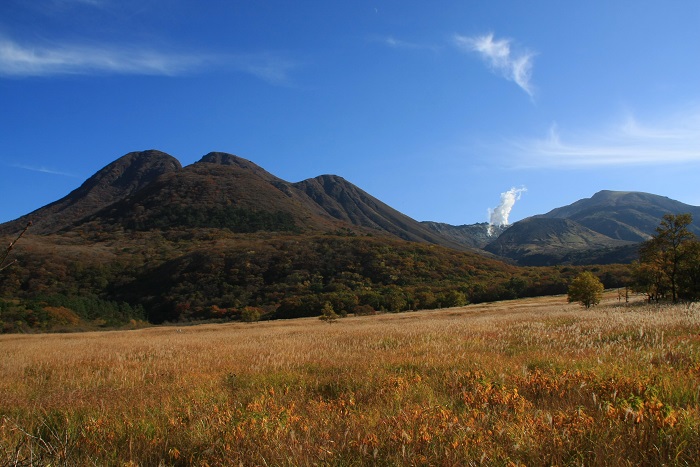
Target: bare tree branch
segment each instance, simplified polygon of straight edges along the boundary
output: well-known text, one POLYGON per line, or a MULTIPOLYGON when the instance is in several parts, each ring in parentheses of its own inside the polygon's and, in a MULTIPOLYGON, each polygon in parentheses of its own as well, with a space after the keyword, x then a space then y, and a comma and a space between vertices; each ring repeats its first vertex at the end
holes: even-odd
POLYGON ((32 223, 30 220, 25 227, 20 233, 14 241, 10 242, 4 253, 4 254, 0 260, 0 272, 13 264, 17 262, 17 260, 14 260, 6 264, 5 263, 10 253, 14 246, 17 242, 27 231, 32 225, 32 223))

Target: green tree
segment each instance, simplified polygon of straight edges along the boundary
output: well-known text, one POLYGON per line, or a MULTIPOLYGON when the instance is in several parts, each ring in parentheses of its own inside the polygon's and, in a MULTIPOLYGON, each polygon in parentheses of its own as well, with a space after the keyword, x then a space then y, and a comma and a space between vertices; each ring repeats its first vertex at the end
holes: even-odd
POLYGON ((331 303, 327 301, 324 305, 321 316, 318 318, 326 322, 331 324, 337 320, 339 316, 335 312, 331 303))
POLYGON ((668 282, 656 256, 643 255, 640 249, 640 256, 646 258, 646 261, 637 261, 632 264, 632 270, 634 279, 632 289, 636 292, 646 294, 648 302, 657 301, 664 296, 668 288, 668 282))
POLYGON ((656 293, 657 299, 665 294, 665 285, 670 292, 672 301, 677 302, 679 297, 680 287, 686 280, 680 277, 691 269, 692 262, 698 260, 693 258, 694 245, 697 241, 695 235, 687 228, 692 222, 692 216, 688 214, 666 214, 656 230, 656 235, 642 245, 640 249, 640 266, 637 276, 637 282, 649 282, 649 278, 653 279, 651 283, 657 288, 656 293))
POLYGON ((695 301, 700 300, 700 242, 696 239, 686 243, 684 247, 684 260, 681 264, 679 272, 679 298, 691 301, 695 301))
POLYGON ((242 321, 247 322, 254 322, 259 321, 262 313, 260 309, 255 307, 247 306, 242 309, 241 316, 242 321))
POLYGON ((604 289, 602 282, 593 274, 587 271, 578 275, 571 283, 568 290, 568 299, 569 303, 578 302, 587 308, 594 306, 600 303, 604 289))

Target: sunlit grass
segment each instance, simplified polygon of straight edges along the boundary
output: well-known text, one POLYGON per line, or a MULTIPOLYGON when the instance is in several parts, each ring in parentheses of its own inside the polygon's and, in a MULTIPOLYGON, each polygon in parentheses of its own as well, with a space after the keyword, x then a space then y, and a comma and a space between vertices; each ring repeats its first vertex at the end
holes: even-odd
POLYGON ((601 307, 586 310, 559 297, 515 301, 435 311, 346 318, 331 326, 317 319, 239 324, 152 328, 132 331, 57 335, 0 335, 0 463, 6 464, 137 465, 241 464, 246 465, 357 465, 370 464, 495 465, 695 464, 700 452, 700 309, 681 306, 620 305, 610 294, 601 307))

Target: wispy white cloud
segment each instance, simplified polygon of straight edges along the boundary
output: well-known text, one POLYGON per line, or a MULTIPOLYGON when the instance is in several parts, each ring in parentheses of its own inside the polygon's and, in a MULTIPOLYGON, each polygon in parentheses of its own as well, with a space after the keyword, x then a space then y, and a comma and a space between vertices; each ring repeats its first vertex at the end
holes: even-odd
POLYGON ((0 39, 0 75, 13 77, 58 75, 67 74, 96 74, 100 73, 158 75, 177 75, 194 69, 208 60, 206 56, 166 53, 133 47, 70 45, 36 46, 20 44, 8 39, 0 39))
POLYGON ((17 168, 25 170, 53 175, 57 175, 74 178, 80 178, 78 175, 71 173, 54 169, 44 166, 34 166, 19 164, 12 164, 11 167, 17 168))
POLYGON ((288 85, 290 81, 289 75, 291 71, 297 67, 298 63, 285 57, 269 53, 260 53, 256 54, 250 54, 236 55, 227 57, 226 62, 235 69, 252 75, 274 85, 288 85))
POLYGON ((391 48, 398 49, 404 49, 425 50, 434 51, 438 50, 438 47, 431 45, 414 42, 398 39, 392 36, 379 38, 379 41, 391 48))
POLYGON ((614 166, 627 166, 660 165, 700 162, 700 108, 672 117, 664 121, 641 123, 631 115, 612 126, 595 131, 576 132, 572 131, 561 131, 556 123, 551 126, 547 135, 541 138, 512 143, 508 151, 517 159, 520 166, 529 167, 557 167, 564 168, 614 166))
POLYGON ((459 35, 454 35, 453 40, 456 46, 462 50, 469 52, 476 52, 484 59, 492 70, 505 78, 514 82, 530 96, 534 96, 534 90, 531 80, 534 52, 526 50, 513 51, 511 39, 501 39, 495 40, 493 33, 484 35, 471 37, 459 35))
POLYGON ((174 76, 214 69, 230 69, 249 74, 275 85, 287 84, 289 80, 289 72, 296 67, 296 63, 288 59, 268 53, 250 54, 221 54, 191 53, 187 54, 155 50, 134 46, 94 46, 77 44, 47 45, 32 45, 20 44, 12 40, 0 37, 0 76, 15 77, 69 75, 117 74, 174 76))
POLYGON ((110 4, 112 2, 109 0, 52 0, 52 3, 58 5, 62 6, 77 5, 82 5, 94 7, 102 8, 110 4))

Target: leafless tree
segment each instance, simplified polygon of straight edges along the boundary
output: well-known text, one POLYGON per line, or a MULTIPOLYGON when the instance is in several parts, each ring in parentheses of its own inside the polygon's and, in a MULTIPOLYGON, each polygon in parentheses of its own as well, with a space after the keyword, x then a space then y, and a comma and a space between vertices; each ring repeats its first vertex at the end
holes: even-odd
POLYGON ((18 260, 13 260, 6 263, 7 260, 11 251, 14 247, 17 242, 27 231, 32 224, 31 220, 14 240, 10 242, 0 260, 0 272, 15 263, 18 260))

